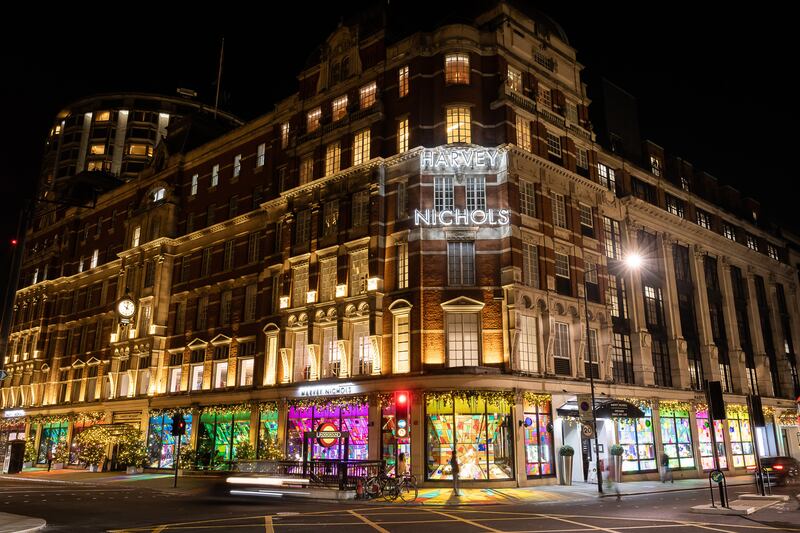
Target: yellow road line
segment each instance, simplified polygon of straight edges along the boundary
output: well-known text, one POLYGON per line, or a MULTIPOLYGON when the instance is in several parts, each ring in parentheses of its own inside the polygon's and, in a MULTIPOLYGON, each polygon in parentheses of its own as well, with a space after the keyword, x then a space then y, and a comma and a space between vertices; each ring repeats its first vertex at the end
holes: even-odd
POLYGON ((478 523, 464 518, 453 515, 440 511, 429 509, 428 508, 428 512, 441 515, 476 527, 497 533, 502 533, 500 530, 484 525, 478 523))
POLYGON ((708 526, 704 524, 695 523, 691 523, 687 522, 688 523, 684 523, 684 525, 688 525, 694 527, 711 530, 714 531, 718 531, 724 533, 736 533, 736 532, 726 529, 717 528, 708 526))
POLYGON ((366 524, 370 526, 376 530, 382 533, 389 533, 389 531, 355 511, 351 510, 347 512, 361 520, 366 524))
POLYGON ((265 515, 264 518, 265 533, 274 533, 274 528, 272 522, 272 517, 268 515, 265 515))
POLYGON ((565 518, 544 514, 540 514, 540 516, 557 520, 575 525, 584 527, 588 529, 596 530, 600 531, 604 531, 608 533, 620 533, 613 529, 609 528, 605 528, 588 524, 583 523, 565 518))

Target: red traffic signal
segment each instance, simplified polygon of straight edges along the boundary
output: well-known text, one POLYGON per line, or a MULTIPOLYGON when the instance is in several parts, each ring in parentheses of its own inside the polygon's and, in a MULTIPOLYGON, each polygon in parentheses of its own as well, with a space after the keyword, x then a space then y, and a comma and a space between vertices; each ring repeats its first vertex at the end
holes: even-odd
POLYGON ((185 435, 186 431, 186 423, 182 414, 176 413, 172 418, 172 436, 181 436, 185 435))
POLYGON ((10 241, 11 246, 16 246, 18 244, 18 240, 16 238, 12 238, 10 241))
POLYGON ((407 391, 399 391, 395 393, 395 420, 396 426, 395 433, 397 438, 404 438, 408 436, 409 432, 409 400, 410 396, 407 391))

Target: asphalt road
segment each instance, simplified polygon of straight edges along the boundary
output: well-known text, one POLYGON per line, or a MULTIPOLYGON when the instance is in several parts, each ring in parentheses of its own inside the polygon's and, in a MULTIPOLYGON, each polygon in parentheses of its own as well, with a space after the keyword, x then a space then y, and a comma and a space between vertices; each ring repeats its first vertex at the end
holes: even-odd
MULTIPOLYGON (((105 531, 156 532, 288 532, 321 531, 367 533, 371 532, 416 533, 435 531, 466 533, 483 531, 500 532, 523 531, 557 533, 589 532, 622 533, 661 533, 684 532, 763 533, 771 531, 800 531, 800 512, 794 495, 800 491, 797 487, 776 489, 776 493, 790 494, 792 498, 788 504, 780 504, 746 518, 692 514, 687 511, 693 505, 707 502, 707 491, 688 491, 623 497, 621 501, 610 498, 577 500, 572 502, 469 506, 431 506, 354 502, 344 503, 278 499, 261 500, 252 502, 171 494, 155 490, 120 487, 95 487, 87 485, 60 485, 23 481, 0 480, 0 511, 39 517, 48 520, 47 532, 101 532, 105 531)), ((748 487, 731 490, 732 495, 753 490, 748 487)))

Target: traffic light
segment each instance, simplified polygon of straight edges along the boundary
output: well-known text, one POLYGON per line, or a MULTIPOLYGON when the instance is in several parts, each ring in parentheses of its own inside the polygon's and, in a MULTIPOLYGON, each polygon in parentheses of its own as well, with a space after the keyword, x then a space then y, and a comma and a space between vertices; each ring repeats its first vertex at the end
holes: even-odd
POLYGON ((180 413, 175 413, 172 418, 172 436, 181 436, 185 435, 186 431, 186 423, 182 414, 180 413))
POLYGON ((408 436, 409 432, 409 412, 410 394, 406 391, 400 391, 395 393, 395 404, 396 436, 399 438, 404 438, 408 436))

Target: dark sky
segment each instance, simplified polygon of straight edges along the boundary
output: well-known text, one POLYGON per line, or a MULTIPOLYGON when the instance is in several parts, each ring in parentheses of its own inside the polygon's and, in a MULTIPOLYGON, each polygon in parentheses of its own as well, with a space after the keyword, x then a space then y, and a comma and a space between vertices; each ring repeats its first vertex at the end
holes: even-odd
MULTIPOLYGON (((0 29, 0 89, 4 106, 0 147, 0 228, 3 239, 0 252, 6 252, 22 200, 31 194, 38 174, 44 138, 57 112, 72 100, 99 92, 141 90, 174 95, 177 87, 193 87, 204 101, 212 102, 221 35, 226 39, 223 90, 230 95, 228 109, 247 119, 270 111, 275 102, 295 91, 295 78, 311 51, 334 30, 340 18, 381 2, 329 3, 318 8, 306 2, 286 2, 278 8, 271 2, 237 5, 228 1, 206 9, 199 3, 181 3, 193 11, 172 11, 157 3, 138 3, 134 14, 114 15, 84 6, 80 13, 35 12, 4 17, 0 29)), ((797 131, 797 114, 793 91, 794 59, 789 53, 796 30, 793 16, 778 10, 758 13, 723 4, 716 10, 698 11, 693 4, 644 2, 634 6, 608 2, 533 2, 563 26, 588 73, 605 76, 638 98, 642 133, 668 150, 762 201, 773 214, 794 225, 794 198, 788 192, 790 161, 794 161, 796 135, 784 135, 783 129, 797 131)), ((446 3, 391 0, 391 15, 396 24, 409 30, 434 26, 448 16, 450 20, 478 2, 464 1, 446 3)))

